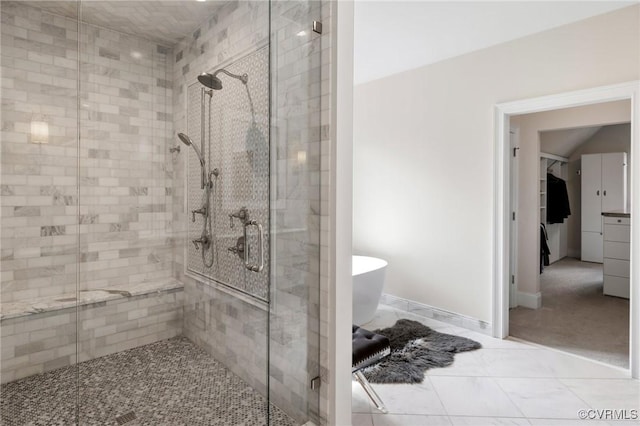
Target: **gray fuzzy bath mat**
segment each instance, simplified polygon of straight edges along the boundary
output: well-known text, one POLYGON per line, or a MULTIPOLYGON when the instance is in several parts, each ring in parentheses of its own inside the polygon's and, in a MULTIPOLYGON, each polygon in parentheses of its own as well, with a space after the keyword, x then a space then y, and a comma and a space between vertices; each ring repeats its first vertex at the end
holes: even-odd
POLYGON ((362 372, 371 383, 421 383, 424 379, 424 372, 428 369, 438 367, 446 367, 453 363, 455 353, 473 350, 481 348, 481 344, 470 339, 438 332, 416 321, 405 319, 399 319, 394 326, 388 328, 375 330, 374 332, 388 337, 390 341, 391 354, 379 362, 363 369, 362 372))

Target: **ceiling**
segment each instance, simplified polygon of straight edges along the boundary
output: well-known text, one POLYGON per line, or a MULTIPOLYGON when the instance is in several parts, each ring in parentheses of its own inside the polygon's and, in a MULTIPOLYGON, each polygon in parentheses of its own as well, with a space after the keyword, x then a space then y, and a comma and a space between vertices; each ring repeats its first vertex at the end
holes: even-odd
POLYGON ((578 147, 588 140, 600 130, 604 126, 590 126, 585 127, 547 131, 540 132, 540 151, 568 158, 578 147))
MULTIPOLYGON (((477 50, 634 4, 639 1, 530 1, 526 2, 444 1, 387 1, 357 0, 355 5, 354 40, 355 71, 354 78, 356 84, 372 80, 429 64, 477 50)), ((138 36, 170 47, 190 33, 229 0, 210 0, 206 1, 184 0, 129 1, 125 0, 81 0, 82 21, 138 36)), ((77 1, 45 1, 17 0, 53 13, 73 18, 77 17, 77 1)))
MULTIPOLYGON (((200 2, 194 0, 172 1, 159 0, 155 1, 99 0, 82 0, 80 3, 83 22, 100 26, 147 39, 168 46, 172 46, 194 30, 228 1, 212 0, 200 2)), ((77 19, 78 2, 74 0, 70 1, 42 1, 20 0, 19 1, 55 14, 77 19)))
POLYGON ((469 2, 455 1, 378 1, 356 0, 355 6, 354 51, 354 80, 356 84, 362 83, 423 66, 528 35, 536 33, 634 4, 639 1, 532 1, 496 2, 474 1, 469 2))

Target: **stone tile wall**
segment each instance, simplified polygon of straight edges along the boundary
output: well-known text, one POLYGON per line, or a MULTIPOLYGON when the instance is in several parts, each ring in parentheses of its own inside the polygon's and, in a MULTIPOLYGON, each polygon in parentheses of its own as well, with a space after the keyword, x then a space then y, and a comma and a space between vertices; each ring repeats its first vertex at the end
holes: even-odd
MULTIPOLYGON (((271 257, 273 261, 270 282, 270 400, 301 423, 308 420, 320 422, 319 394, 310 389, 310 380, 320 373, 320 314, 321 152, 321 137, 326 130, 321 123, 321 50, 324 37, 311 32, 312 20, 320 20, 322 2, 272 2, 271 43, 272 96, 271 161, 271 257)), ((243 301, 217 288, 215 283, 199 283, 184 274, 185 248, 189 243, 184 181, 175 180, 173 209, 174 228, 181 237, 175 239, 176 278, 185 283, 185 334, 214 354, 218 360, 262 392, 266 376, 266 336, 265 307, 243 301)), ((267 2, 231 2, 174 49, 174 119, 176 133, 187 128, 187 88, 203 71, 212 71, 258 49, 269 41, 268 6, 267 2)), ((176 176, 185 176, 186 158, 174 162, 176 176)))
MULTIPOLYGON (((324 385, 318 393, 309 389, 310 379, 319 373, 327 381, 328 295, 329 281, 328 248, 328 198, 330 158, 330 2, 272 2, 272 58, 273 83, 272 115, 271 256, 275 266, 271 272, 271 310, 216 289, 213 283, 202 284, 184 274, 187 234, 185 146, 179 154, 168 154, 168 148, 179 144, 174 134, 186 128, 186 89, 202 71, 210 71, 269 43, 269 3, 231 1, 172 49, 112 31, 82 24, 81 38, 81 148, 77 153, 77 88, 71 83, 77 74, 77 23, 24 6, 2 1, 3 128, 2 166, 2 300, 18 300, 75 292, 76 250, 80 233, 81 281, 88 290, 172 276, 185 284, 183 332, 261 392, 266 391, 266 326, 270 324, 271 400, 299 421, 325 422, 328 401, 324 385), (49 121, 50 139, 47 145, 29 143, 31 121, 49 121), (314 18, 324 23, 323 36, 310 32, 314 18), (81 222, 77 226, 78 202, 81 222)), ((118 345, 125 334, 100 343, 118 345)), ((85 346, 92 356, 99 353, 99 346, 85 346)), ((56 363, 64 354, 45 361, 56 363)))
POLYGON ((74 307, 3 319, 0 329, 1 336, 2 356, 0 379, 4 383, 40 373, 75 364, 76 360, 76 337, 78 332, 78 351, 79 361, 85 361, 180 335, 182 334, 182 315, 183 293, 181 287, 169 290, 87 304, 78 308, 74 307))
POLYGON ((21 3, 3 1, 1 6, 2 22, 2 221, 2 301, 9 302, 72 293, 76 288, 76 262, 80 262, 81 291, 171 277, 172 269, 170 235, 171 173, 168 146, 172 125, 171 104, 172 89, 167 77, 170 64, 166 60, 171 49, 115 31, 81 24, 79 47, 77 21, 50 14, 21 3), (34 121, 48 123, 47 143, 36 143, 32 130, 34 121), (80 122, 81 143, 78 149, 78 118, 80 122), (80 93, 77 85, 78 65, 80 69, 80 93), (79 242, 80 260, 76 255, 79 242))

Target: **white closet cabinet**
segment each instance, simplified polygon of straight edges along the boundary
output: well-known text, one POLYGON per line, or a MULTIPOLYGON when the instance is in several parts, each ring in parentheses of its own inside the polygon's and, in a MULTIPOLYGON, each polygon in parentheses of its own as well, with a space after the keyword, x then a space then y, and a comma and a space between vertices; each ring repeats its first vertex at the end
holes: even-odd
POLYGON ((626 196, 627 192, 627 165, 626 153, 605 153, 601 154, 584 154, 581 158, 581 261, 603 263, 603 223, 602 212, 607 212, 625 209, 627 204, 626 196))

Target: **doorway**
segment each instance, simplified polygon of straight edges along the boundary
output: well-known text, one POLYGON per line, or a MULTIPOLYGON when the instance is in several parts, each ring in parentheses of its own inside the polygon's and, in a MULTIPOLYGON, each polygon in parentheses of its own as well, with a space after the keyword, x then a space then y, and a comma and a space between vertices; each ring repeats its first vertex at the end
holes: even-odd
MULTIPOLYGON (((519 115, 548 112, 568 108, 587 108, 596 104, 625 100, 630 103, 635 115, 631 117, 630 132, 631 145, 629 154, 630 164, 639 156, 637 120, 638 102, 638 82, 630 83, 555 95, 497 105, 496 110, 496 126, 498 130, 496 140, 496 163, 495 186, 496 194, 494 259, 495 277, 493 318, 494 322, 494 336, 505 337, 511 335, 509 327, 509 298, 512 269, 512 253, 513 247, 510 232, 512 216, 511 205, 511 179, 509 131, 512 119, 519 115)), ((629 244, 631 248, 629 285, 630 289, 629 310, 629 368, 633 377, 638 377, 638 310, 638 270, 632 266, 638 263, 638 242, 637 229, 632 225, 638 212, 638 199, 630 199, 631 212, 629 219, 629 244)), ((529 234, 519 232, 519 241, 529 241, 524 249, 539 253, 539 245, 530 243, 537 240, 535 232, 528 229, 529 234)), ((542 305, 542 297, 539 286, 532 291, 526 292, 530 297, 529 303, 542 305)), ((527 288, 527 283, 522 281, 524 271, 521 266, 518 270, 519 275, 516 279, 518 289, 527 288)), ((638 176, 630 170, 630 184, 633 189, 638 185, 638 176)), ((516 246, 514 251, 523 257, 522 246, 516 246)), ((519 221, 523 219, 523 212, 518 212, 519 221)), ((536 222, 540 222, 540 214, 536 212, 536 222)), ((519 152, 524 155, 523 150, 525 146, 521 144, 519 152)), ((521 178, 525 169, 521 166, 520 171, 521 178)), ((520 232, 524 227, 518 226, 520 232)), ((562 128, 552 126, 548 128, 562 128)), ((589 335, 582 338, 588 339, 589 335)))
MULTIPOLYGON (((530 187, 539 190, 538 203, 530 213, 539 212, 539 234, 535 244, 542 249, 537 254, 525 251, 523 258, 512 259, 512 263, 529 263, 540 268, 521 268, 533 275, 521 278, 526 284, 536 280, 534 294, 528 289, 518 292, 521 297, 510 312, 510 336, 627 369, 629 365, 629 295, 610 290, 611 281, 625 280, 628 292, 629 259, 628 228, 621 223, 611 230, 622 234, 603 236, 603 212, 617 211, 621 215, 628 214, 627 197, 628 156, 630 149, 630 123, 620 122, 630 118, 629 100, 515 116, 510 125, 522 127, 525 137, 522 143, 532 143, 539 147, 537 155, 531 150, 524 150, 530 158, 514 157, 519 161, 539 166, 539 176, 528 176, 512 188, 512 194, 530 187), (565 127, 576 123, 589 123, 589 126, 565 127), (607 259, 603 259, 603 249, 606 245, 607 259), (610 271, 613 263, 619 268, 610 271), (602 163, 610 166, 603 170, 602 163)), ((517 235, 512 234, 511 240, 518 242, 517 235)), ((523 226, 537 225, 530 220, 523 226)), ((526 201, 521 209, 529 208, 526 201)), ((534 216, 524 214, 524 219, 534 216)), ((532 241, 523 241, 528 246, 532 241)))

